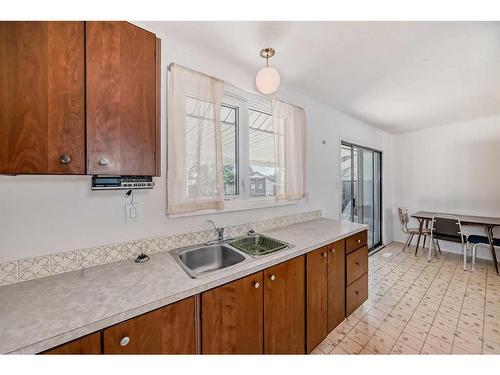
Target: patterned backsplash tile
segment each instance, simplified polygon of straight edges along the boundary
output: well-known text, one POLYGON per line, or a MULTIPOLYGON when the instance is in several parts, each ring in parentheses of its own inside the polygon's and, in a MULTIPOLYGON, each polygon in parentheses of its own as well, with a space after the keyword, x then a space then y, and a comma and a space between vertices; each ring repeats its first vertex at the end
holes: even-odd
MULTIPOLYGON (((201 231, 151 238, 76 250, 7 262, 0 263, 0 286, 6 285, 72 271, 120 261, 137 257, 142 251, 147 254, 151 254, 205 242, 216 239, 216 234, 214 230, 201 231)), ((321 217, 321 211, 314 211, 278 217, 250 223, 225 227, 225 237, 233 237, 247 233, 250 229, 259 232, 317 219, 321 217)))

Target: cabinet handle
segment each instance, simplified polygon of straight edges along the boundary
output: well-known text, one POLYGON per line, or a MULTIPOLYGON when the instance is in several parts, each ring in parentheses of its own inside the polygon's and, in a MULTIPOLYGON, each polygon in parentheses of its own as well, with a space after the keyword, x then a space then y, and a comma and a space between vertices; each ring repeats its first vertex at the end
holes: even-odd
POLYGON ((260 287, 260 283, 259 282, 255 282, 254 284, 254 288, 258 289, 260 287))
POLYGON ((110 163, 109 159, 105 158, 101 158, 103 159, 100 159, 99 164, 103 166, 108 165, 110 163))
POLYGON ((120 341, 120 346, 124 347, 128 345, 130 341, 130 338, 127 336, 123 337, 120 341))
POLYGON ((330 248, 331 253, 335 254, 335 252, 336 252, 334 248, 332 248, 331 250, 330 248))
POLYGON ((320 254, 323 256, 321 257, 325 257, 328 255, 326 254, 328 253, 324 252, 320 254))
POLYGON ((274 274, 270 276, 270 280, 272 281, 276 280, 276 276, 274 274))
POLYGON ((71 157, 69 156, 70 155, 64 154, 60 156, 60 163, 63 164, 69 164, 71 161, 71 157))

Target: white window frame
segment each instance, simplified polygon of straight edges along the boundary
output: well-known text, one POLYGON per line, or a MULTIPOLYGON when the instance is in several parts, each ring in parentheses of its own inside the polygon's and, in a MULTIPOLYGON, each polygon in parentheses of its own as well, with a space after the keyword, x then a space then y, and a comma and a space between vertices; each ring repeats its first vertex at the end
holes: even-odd
POLYGON ((223 210, 205 210, 183 214, 168 215, 171 217, 180 217, 206 215, 271 207, 277 207, 291 205, 296 205, 299 201, 276 201, 275 196, 257 197, 249 197, 250 186, 249 163, 249 109, 257 110, 265 113, 272 114, 271 99, 237 88, 227 83, 224 88, 224 92, 222 104, 238 108, 237 134, 238 140, 237 154, 238 160, 238 195, 232 195, 224 196, 225 206, 223 210))

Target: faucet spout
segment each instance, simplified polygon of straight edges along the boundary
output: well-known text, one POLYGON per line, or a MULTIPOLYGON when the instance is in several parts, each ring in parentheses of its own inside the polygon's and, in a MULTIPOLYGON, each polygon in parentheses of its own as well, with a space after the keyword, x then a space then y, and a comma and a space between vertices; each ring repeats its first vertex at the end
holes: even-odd
POLYGON ((218 228, 212 220, 208 220, 206 221, 213 225, 214 228, 218 235, 218 241, 223 241, 224 239, 224 227, 218 228))

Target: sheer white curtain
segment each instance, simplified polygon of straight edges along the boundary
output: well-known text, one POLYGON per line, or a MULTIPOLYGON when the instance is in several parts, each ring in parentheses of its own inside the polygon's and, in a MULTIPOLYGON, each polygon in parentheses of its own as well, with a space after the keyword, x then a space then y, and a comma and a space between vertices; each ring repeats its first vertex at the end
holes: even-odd
POLYGON ((276 167, 276 196, 277 200, 299 200, 305 197, 305 165, 306 143, 306 131, 305 114, 304 110, 290 104, 273 99, 272 105, 274 143, 276 167))
POLYGON ((169 78, 167 142, 168 151, 167 190, 167 212, 171 214, 187 213, 207 209, 223 209, 224 203, 223 170, 220 119, 220 114, 224 83, 220 80, 174 64, 170 68, 169 78))

